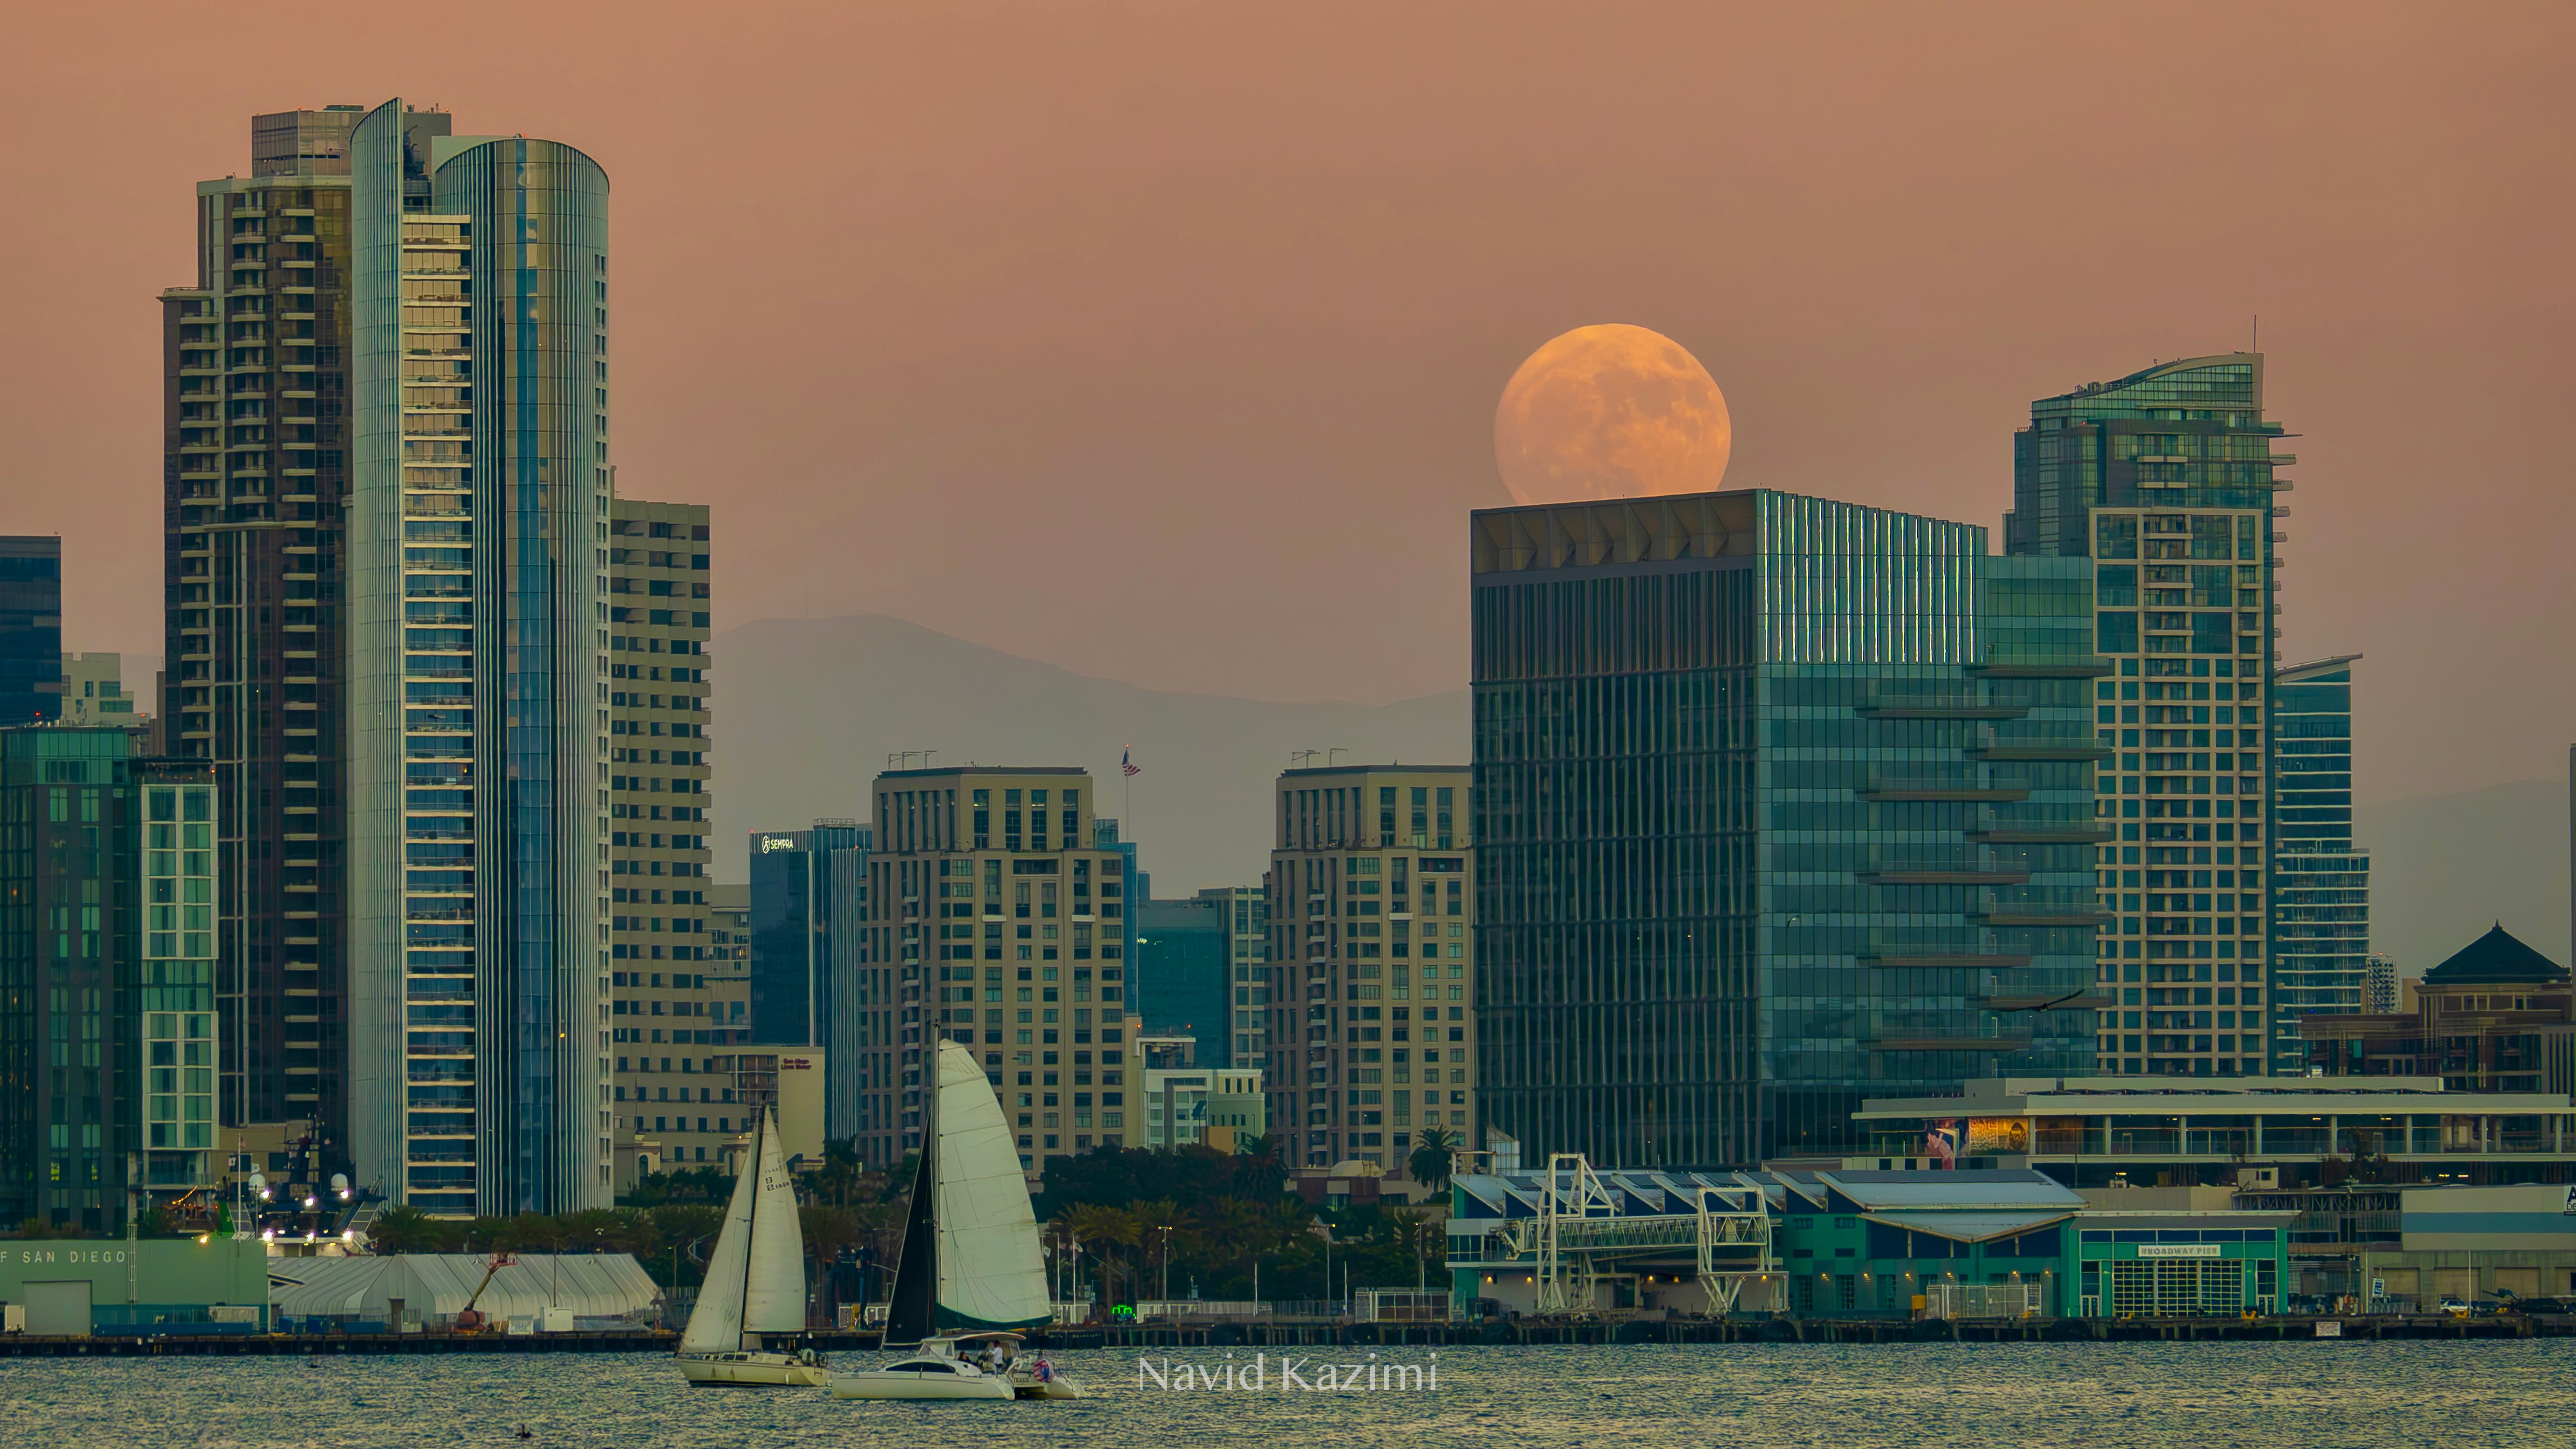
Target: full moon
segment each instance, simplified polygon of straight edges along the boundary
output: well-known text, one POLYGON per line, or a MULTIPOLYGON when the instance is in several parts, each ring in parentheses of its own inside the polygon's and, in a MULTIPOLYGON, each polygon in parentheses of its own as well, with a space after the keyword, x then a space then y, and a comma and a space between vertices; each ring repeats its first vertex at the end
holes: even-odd
POLYGON ((1509 380, 1497 407, 1494 434, 1497 467, 1514 500, 1523 505, 1709 491, 1719 487, 1731 452, 1731 421, 1723 395, 1707 370, 1681 345, 1647 328, 1623 324, 1584 326, 1553 338, 1524 361, 1509 380))

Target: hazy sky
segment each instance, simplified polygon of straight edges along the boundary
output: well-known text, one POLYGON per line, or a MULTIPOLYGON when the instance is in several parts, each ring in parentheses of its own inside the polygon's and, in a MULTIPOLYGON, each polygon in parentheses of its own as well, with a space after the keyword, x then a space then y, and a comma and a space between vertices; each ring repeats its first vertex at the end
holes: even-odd
POLYGON ((480 5, 343 7, 276 28, 213 24, 202 7, 27 4, 0 20, 0 118, 5 118, 0 530, 66 535, 68 646, 158 651, 157 289, 188 281, 192 182, 247 169, 251 112, 400 96, 454 110, 459 131, 550 135, 590 151, 613 178, 615 453, 626 494, 715 505, 719 621, 881 611, 1081 671, 1160 687, 1371 702, 1455 687, 1465 679, 1465 510, 1506 502, 1489 443, 1498 390, 1531 348, 1585 322, 1638 322, 1690 347, 1727 392, 1736 433, 1728 483, 1808 491, 1994 525, 2009 499, 2010 436, 2032 399, 2168 358, 2243 347, 2259 311, 2276 415, 2301 435, 2287 522, 2284 659, 2363 650, 2362 794, 2383 799, 2562 773, 2571 730, 2570 225, 2576 179, 2576 12, 2564 6, 2067 6, 1090 4, 1076 5, 480 5))

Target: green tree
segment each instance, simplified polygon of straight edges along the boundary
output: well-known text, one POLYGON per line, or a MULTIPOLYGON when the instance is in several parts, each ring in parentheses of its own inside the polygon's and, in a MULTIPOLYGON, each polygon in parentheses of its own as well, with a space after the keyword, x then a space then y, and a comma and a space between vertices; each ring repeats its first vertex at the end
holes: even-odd
POLYGON ((1442 1128, 1428 1126, 1417 1135, 1415 1146, 1407 1158, 1407 1167, 1411 1176, 1428 1190, 1435 1193, 1445 1192, 1453 1173, 1454 1154, 1461 1142, 1457 1136, 1442 1128))
POLYGON ((369 1241, 378 1254, 443 1252, 450 1240, 452 1230, 448 1225, 405 1203, 386 1208, 376 1216, 369 1230, 369 1241))

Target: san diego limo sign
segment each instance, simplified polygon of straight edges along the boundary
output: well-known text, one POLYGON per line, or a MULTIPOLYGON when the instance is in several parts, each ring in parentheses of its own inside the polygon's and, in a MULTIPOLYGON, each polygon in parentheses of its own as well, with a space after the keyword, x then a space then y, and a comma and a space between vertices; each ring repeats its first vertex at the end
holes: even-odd
POLYGON ((1385 1363, 1373 1352, 1363 1362, 1345 1363, 1281 1355, 1274 1365, 1267 1354, 1258 1353, 1247 1362, 1230 1354, 1217 1365, 1141 1358, 1137 1359, 1137 1387, 1200 1392, 1431 1392, 1439 1389, 1437 1352, 1429 1355, 1426 1363, 1385 1363))

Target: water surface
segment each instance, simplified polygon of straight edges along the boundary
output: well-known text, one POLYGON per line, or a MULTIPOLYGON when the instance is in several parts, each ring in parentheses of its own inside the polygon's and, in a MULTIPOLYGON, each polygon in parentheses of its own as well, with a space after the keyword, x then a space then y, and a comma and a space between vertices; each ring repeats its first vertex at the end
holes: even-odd
MULTIPOLYGON (((1273 1352, 1262 1392, 1138 1388, 1137 1358, 1222 1369, 1226 1350, 1101 1350, 1054 1356, 1099 1396, 1077 1403, 872 1404, 831 1400, 822 1390, 693 1390, 660 1354, 0 1360, 0 1442, 13 1446, 255 1446, 259 1449, 337 1449, 381 1445, 691 1446, 867 1445, 903 1449, 1218 1446, 1400 1446, 1404 1449, 1691 1444, 1877 1449, 1881 1446, 2182 1446, 2186 1449, 2335 1449, 2428 1444, 2451 1449, 2576 1443, 2576 1338, 2508 1342, 1460 1347, 1440 1350, 1437 1392, 1281 1391, 1273 1352)), ((1308 1382, 1323 1363, 1368 1361, 1368 1350, 1295 1350, 1308 1382)), ((1381 1349, 1378 1363, 1428 1364, 1429 1348, 1381 1349)))

